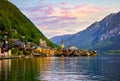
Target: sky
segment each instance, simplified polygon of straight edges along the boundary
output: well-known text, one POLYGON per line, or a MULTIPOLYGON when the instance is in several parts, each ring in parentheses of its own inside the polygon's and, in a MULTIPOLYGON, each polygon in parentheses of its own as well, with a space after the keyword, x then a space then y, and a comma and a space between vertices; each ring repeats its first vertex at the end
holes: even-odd
POLYGON ((46 37, 49 38, 56 36, 67 34, 74 34, 81 31, 85 29, 93 23, 97 21, 99 21, 103 19, 103 18, 111 13, 116 13, 120 11, 120 0, 8 0, 12 3, 18 7, 23 14, 27 16, 46 37))

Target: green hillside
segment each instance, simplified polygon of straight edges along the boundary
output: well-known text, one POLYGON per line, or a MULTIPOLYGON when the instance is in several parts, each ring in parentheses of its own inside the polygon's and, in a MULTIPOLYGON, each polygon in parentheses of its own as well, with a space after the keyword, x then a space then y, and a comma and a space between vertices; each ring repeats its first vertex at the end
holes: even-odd
MULTIPOLYGON (((47 41, 48 46, 54 47, 55 45, 44 36, 41 32, 41 31, 38 30, 36 26, 35 28, 35 26, 29 19, 25 17, 26 16, 22 14, 19 9, 8 1, 6 0, 1 0, 0 3, 0 39, 4 38, 3 37, 3 32, 8 32, 8 38, 11 39, 20 39, 21 41, 32 42, 36 44, 40 43, 39 42, 39 39, 42 38, 47 41), (25 37, 23 40, 23 36, 25 37)), ((1 43, 3 41, 1 40, 0 40, 1 43)))

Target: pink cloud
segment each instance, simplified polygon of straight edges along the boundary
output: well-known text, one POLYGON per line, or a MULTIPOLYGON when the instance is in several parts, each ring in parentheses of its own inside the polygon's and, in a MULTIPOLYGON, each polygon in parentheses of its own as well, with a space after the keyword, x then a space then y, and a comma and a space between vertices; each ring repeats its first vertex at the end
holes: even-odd
POLYGON ((59 5, 55 4, 44 5, 31 8, 25 9, 23 10, 25 10, 29 13, 35 14, 36 16, 36 14, 40 16, 53 16, 64 17, 64 19, 68 19, 72 17, 80 17, 80 16, 92 14, 97 12, 103 10, 103 8, 91 5, 86 4, 82 5, 78 5, 71 7, 66 6, 68 7, 65 6, 63 6, 68 4, 67 2, 61 2, 60 5, 62 5, 61 8, 59 5))
POLYGON ((54 5, 41 5, 43 6, 39 6, 28 8, 21 8, 22 11, 27 11, 29 13, 34 13, 32 14, 36 13, 39 13, 43 15, 49 15, 53 13, 54 11, 54 7, 55 9, 54 5))
POLYGON ((95 6, 84 4, 86 5, 78 5, 73 8, 75 10, 79 13, 86 14, 90 14, 103 10, 103 8, 95 6))
MULTIPOLYGON (((72 7, 65 6, 69 4, 64 2, 62 3, 58 4, 60 5, 54 4, 44 5, 30 8, 24 9, 21 10, 25 11, 26 15, 30 18, 37 27, 40 27, 38 28, 43 30, 45 34, 47 31, 47 36, 52 34, 53 33, 60 33, 58 34, 67 33, 73 33, 79 30, 81 26, 84 25, 85 28, 87 26, 85 25, 89 23, 90 22, 78 21, 81 19, 82 21, 81 17, 83 18, 84 16, 84 19, 91 14, 93 14, 102 10, 103 10, 103 8, 91 5, 76 5, 72 7), (61 28, 62 26, 62 30, 61 28), (74 28, 75 27, 77 28, 74 28), (56 31, 53 31, 54 30, 56 31)), ((81 28, 81 29, 85 29, 83 28, 81 28)))
POLYGON ((64 16, 59 18, 62 20, 67 20, 71 21, 72 20, 76 20, 78 18, 74 17, 71 17, 67 15, 64 16))
POLYGON ((83 17, 83 15, 87 15, 95 13, 102 10, 104 8, 96 7, 98 6, 86 5, 87 4, 83 5, 77 5, 73 7, 67 7, 67 8, 63 6, 64 7, 60 8, 57 6, 53 5, 49 4, 51 5, 44 5, 31 8, 24 9, 24 12, 25 10, 28 16, 32 21, 36 23, 39 23, 46 24, 44 23, 51 24, 57 23, 65 21, 65 22, 68 21, 66 22, 74 21, 72 22, 77 21, 78 18, 83 17))
POLYGON ((70 3, 67 2, 61 2, 60 5, 66 5, 70 3))
POLYGON ((64 7, 60 8, 57 6, 53 5, 49 4, 51 5, 44 5, 31 8, 25 9, 23 10, 26 10, 28 12, 29 16, 28 16, 32 21, 36 23, 47 24, 51 24, 58 23, 59 25, 59 22, 65 22, 63 21, 68 22, 73 22, 77 21, 77 18, 82 17, 84 16, 82 15, 87 15, 95 13, 103 9, 101 8, 96 6, 88 5, 84 4, 86 5, 77 5, 73 7, 67 7, 67 8, 63 6, 64 7))
POLYGON ((67 7, 69 8, 63 7, 61 8, 59 13, 66 18, 73 17, 79 17, 83 16, 87 15, 85 16, 92 14, 93 14, 99 11, 103 10, 103 8, 95 6, 89 5, 85 5, 87 4, 83 5, 77 5, 73 7, 67 7))

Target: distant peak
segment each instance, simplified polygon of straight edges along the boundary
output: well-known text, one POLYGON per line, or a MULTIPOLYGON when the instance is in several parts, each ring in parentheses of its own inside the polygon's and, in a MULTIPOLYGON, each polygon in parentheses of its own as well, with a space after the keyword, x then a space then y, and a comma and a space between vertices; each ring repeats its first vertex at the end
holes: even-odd
POLYGON ((106 17, 104 18, 110 18, 116 14, 117 13, 112 13, 106 17))
POLYGON ((95 22, 93 23, 95 24, 99 24, 99 22, 97 21, 95 22))
POLYGON ((91 25, 92 27, 98 25, 100 23, 97 21, 95 22, 91 25))
POLYGON ((105 22, 108 21, 118 13, 112 13, 110 14, 104 18, 102 19, 104 20, 100 20, 105 22))
POLYGON ((120 15, 120 10, 117 14, 116 12, 116 15, 120 15))

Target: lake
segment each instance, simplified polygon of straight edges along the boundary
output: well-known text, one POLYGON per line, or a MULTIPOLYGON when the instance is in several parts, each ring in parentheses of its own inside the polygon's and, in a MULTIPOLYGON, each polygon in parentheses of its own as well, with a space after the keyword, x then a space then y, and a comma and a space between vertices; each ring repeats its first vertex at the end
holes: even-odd
POLYGON ((104 55, 104 56, 86 57, 49 57, 33 58, 9 59, 0 60, 0 81, 120 81, 120 55, 104 55))

